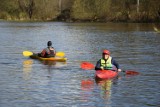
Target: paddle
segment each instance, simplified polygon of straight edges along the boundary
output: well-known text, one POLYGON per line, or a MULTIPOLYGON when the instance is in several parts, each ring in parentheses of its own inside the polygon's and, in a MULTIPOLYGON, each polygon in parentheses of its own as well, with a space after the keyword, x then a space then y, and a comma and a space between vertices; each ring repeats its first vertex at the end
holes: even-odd
MULTIPOLYGON (((96 68, 93 66, 95 65, 89 62, 82 62, 81 64, 81 68, 85 70, 90 70, 96 68)), ((138 75, 139 73, 139 72, 131 70, 124 70, 121 72, 124 72, 128 75, 138 75)))
POLYGON ((56 56, 63 57, 65 56, 65 53, 63 52, 56 52, 56 56))
POLYGON ((27 51, 23 51, 23 56, 28 57, 34 54, 32 53, 34 52, 27 51))
POLYGON ((121 72, 124 72, 128 75, 138 75, 140 73, 132 70, 124 70, 121 72))
MULTIPOLYGON (((28 57, 34 54, 32 53, 34 52, 29 51, 23 51, 23 56, 28 57)), ((63 57, 65 56, 65 53, 63 52, 56 52, 56 56, 63 57)))
POLYGON ((95 68, 95 67, 92 63, 88 62, 82 62, 81 64, 81 68, 85 70, 90 70, 95 68))

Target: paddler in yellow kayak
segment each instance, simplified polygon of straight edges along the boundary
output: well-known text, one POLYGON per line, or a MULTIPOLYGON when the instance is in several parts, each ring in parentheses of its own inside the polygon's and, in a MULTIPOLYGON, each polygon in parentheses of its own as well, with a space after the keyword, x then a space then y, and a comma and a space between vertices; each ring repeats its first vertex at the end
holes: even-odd
POLYGON ((48 41, 47 46, 47 48, 43 49, 41 53, 38 54, 38 56, 46 58, 53 57, 55 57, 56 53, 55 49, 52 47, 52 42, 50 41, 48 41))
POLYGON ((118 70, 116 71, 121 72, 121 69, 119 68, 119 64, 114 60, 115 59, 110 56, 110 51, 105 49, 104 51, 103 49, 102 57, 97 63, 95 69, 96 70, 118 70))

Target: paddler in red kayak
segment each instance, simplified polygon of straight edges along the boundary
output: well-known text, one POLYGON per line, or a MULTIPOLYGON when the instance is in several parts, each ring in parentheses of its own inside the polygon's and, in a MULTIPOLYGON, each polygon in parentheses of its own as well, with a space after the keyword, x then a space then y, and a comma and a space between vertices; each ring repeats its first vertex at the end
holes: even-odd
POLYGON ((38 54, 38 56, 46 58, 53 57, 55 57, 56 52, 54 48, 52 46, 52 42, 50 41, 48 41, 47 46, 47 48, 43 49, 41 53, 38 54))
POLYGON ((108 50, 103 50, 102 57, 97 63, 95 69, 96 70, 115 70, 119 72, 121 72, 121 69, 119 68, 119 64, 114 60, 115 59, 110 56, 110 51, 108 50))

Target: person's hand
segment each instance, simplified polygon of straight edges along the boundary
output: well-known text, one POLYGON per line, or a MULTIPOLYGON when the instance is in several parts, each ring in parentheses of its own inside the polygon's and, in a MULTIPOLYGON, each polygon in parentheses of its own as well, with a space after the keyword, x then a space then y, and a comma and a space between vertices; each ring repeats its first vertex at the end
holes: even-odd
POLYGON ((105 68, 101 67, 100 66, 101 70, 105 70, 103 69, 105 68))
POLYGON ((119 69, 118 68, 118 72, 121 72, 123 70, 119 69))

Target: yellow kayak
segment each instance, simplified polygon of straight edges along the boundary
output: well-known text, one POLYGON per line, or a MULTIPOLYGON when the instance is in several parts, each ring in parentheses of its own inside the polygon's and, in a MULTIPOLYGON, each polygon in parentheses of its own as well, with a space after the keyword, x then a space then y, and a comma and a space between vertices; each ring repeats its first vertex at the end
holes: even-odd
POLYGON ((33 59, 38 59, 44 61, 55 61, 64 62, 68 59, 67 58, 61 57, 50 57, 48 58, 40 57, 36 54, 34 54, 29 57, 33 59))

